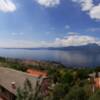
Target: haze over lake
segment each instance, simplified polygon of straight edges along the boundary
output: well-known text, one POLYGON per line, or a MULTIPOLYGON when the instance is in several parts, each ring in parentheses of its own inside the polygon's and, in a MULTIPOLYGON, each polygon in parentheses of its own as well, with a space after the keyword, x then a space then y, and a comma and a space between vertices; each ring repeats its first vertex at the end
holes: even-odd
POLYGON ((90 52, 85 53, 77 51, 71 51, 55 50, 36 50, 20 49, 0 49, 0 56, 3 57, 13 58, 24 59, 38 60, 53 61, 59 62, 65 65, 65 66, 72 67, 91 67, 100 66, 100 53, 88 53, 90 52))

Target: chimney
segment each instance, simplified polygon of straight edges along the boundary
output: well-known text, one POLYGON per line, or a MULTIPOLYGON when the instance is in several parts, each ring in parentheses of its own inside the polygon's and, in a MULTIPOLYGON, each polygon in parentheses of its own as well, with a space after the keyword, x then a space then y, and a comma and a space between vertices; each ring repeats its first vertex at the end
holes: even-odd
POLYGON ((12 89, 16 89, 16 83, 15 82, 11 82, 11 85, 12 89))

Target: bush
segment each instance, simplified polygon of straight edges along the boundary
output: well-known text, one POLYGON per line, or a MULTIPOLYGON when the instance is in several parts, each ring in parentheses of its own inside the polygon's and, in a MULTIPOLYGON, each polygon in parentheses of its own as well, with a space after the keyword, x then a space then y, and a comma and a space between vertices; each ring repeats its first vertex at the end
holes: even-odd
POLYGON ((63 100, 88 100, 88 98, 83 88, 81 87, 73 87, 65 97, 65 99, 63 100))
POLYGON ((100 100, 100 90, 98 90, 98 91, 94 93, 95 94, 91 96, 89 100, 100 100))

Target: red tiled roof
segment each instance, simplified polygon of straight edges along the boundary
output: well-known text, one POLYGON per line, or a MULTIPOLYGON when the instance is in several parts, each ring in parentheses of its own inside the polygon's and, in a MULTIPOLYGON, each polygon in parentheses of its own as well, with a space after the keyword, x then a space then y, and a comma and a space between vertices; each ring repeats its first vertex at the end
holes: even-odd
POLYGON ((47 77, 48 76, 47 72, 40 71, 38 70, 28 69, 27 72, 28 74, 33 76, 36 77, 47 77))

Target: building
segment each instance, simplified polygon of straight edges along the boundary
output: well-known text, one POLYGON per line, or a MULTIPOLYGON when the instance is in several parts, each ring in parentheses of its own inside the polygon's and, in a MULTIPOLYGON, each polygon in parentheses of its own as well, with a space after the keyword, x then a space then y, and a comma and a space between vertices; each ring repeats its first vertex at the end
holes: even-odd
POLYGON ((38 77, 47 78, 48 76, 47 72, 45 72, 33 69, 28 69, 27 72, 28 74, 34 77, 38 77))
POLYGON ((92 87, 93 93, 94 93, 96 89, 100 89, 100 72, 96 73, 93 73, 89 74, 90 80, 92 87))
POLYGON ((95 79, 95 87, 98 89, 100 89, 100 77, 96 78, 95 79))
POLYGON ((15 100, 16 96, 17 90, 19 87, 23 88, 24 83, 27 78, 31 83, 34 90, 35 92, 35 88, 38 80, 40 83, 40 84, 44 84, 42 83, 45 82, 46 78, 41 78, 43 77, 39 78, 28 73, 26 73, 19 71, 8 68, 0 67, 0 97, 4 98, 2 99, 5 100, 15 100))

